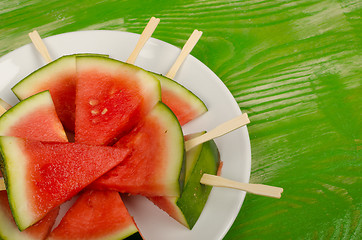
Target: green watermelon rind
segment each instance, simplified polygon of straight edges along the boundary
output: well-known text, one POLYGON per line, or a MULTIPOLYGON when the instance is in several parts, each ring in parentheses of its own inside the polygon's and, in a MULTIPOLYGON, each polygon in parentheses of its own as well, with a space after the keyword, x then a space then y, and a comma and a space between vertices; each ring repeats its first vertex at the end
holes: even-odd
POLYGON ((7 189, 8 197, 10 208, 13 214, 14 219, 20 231, 24 230, 26 228, 34 223, 31 216, 28 216, 24 213, 28 213, 32 212, 26 204, 26 201, 23 200, 26 199, 26 193, 25 189, 26 183, 26 171, 27 165, 26 154, 23 153, 21 147, 18 147, 17 141, 23 141, 18 138, 9 136, 0 136, 1 165, 5 183, 7 189), (21 218, 17 213, 22 213, 21 218), (11 175, 7 174, 11 171, 11 175), (16 162, 11 160, 16 159, 16 162))
POLYGON ((173 146, 169 146, 168 150, 173 150, 169 152, 169 159, 173 159, 172 164, 169 164, 164 171, 168 173, 166 181, 170 180, 174 182, 167 191, 169 196, 179 196, 181 190, 183 186, 181 185, 184 181, 180 181, 181 175, 181 171, 184 160, 184 142, 182 129, 175 115, 168 106, 161 102, 159 102, 149 114, 158 116, 162 115, 161 121, 163 126, 174 126, 168 129, 167 134, 172 138, 169 138, 169 142, 173 143, 173 146), (175 160, 174 156, 178 156, 180 158, 177 160, 175 160))
MULTIPOLYGON (((0 136, 8 136, 8 132, 12 127, 16 125, 18 120, 29 115, 37 109, 40 109, 46 106, 55 108, 49 91, 44 91, 39 93, 38 93, 27 98, 21 101, 17 104, 4 113, 0 118, 0 136)), ((56 133, 59 135, 59 139, 62 138, 66 143, 68 140, 62 125, 61 126, 60 121, 58 126, 54 126, 54 128, 58 128, 56 133)))
POLYGON ((212 188, 211 186, 204 185, 200 183, 201 176, 205 173, 216 175, 219 163, 219 154, 215 141, 211 140, 196 147, 201 148, 200 154, 191 154, 196 159, 186 159, 186 165, 190 161, 193 166, 187 169, 191 172, 186 182, 180 197, 164 197, 160 199, 158 197, 154 198, 150 197, 150 200, 159 207, 167 212, 163 207, 164 202, 167 201, 168 205, 172 207, 170 216, 191 230, 201 215, 212 188))
MULTIPOLYGON (((189 178, 192 173, 195 166, 203 148, 203 144, 200 144, 198 145, 186 152, 186 156, 185 161, 186 161, 185 166, 185 177, 184 182, 187 183, 189 178)), ((201 132, 187 135, 185 137, 185 141, 201 135, 206 133, 206 131, 201 132)))
POLYGON ((153 73, 154 76, 159 80, 161 85, 161 89, 172 91, 175 94, 189 103, 189 106, 193 108, 193 109, 197 114, 195 118, 199 116, 208 111, 207 107, 204 102, 191 91, 175 81, 171 79, 159 74, 153 73))
POLYGON ((181 210, 187 222, 190 229, 192 229, 202 212, 206 203, 212 188, 211 186, 201 184, 200 181, 203 174, 206 173, 216 175, 218 167, 219 159, 219 154, 215 141, 211 140, 203 144, 199 159, 197 161, 188 180, 185 184, 184 190, 181 195, 181 196, 177 201, 177 205, 181 210))

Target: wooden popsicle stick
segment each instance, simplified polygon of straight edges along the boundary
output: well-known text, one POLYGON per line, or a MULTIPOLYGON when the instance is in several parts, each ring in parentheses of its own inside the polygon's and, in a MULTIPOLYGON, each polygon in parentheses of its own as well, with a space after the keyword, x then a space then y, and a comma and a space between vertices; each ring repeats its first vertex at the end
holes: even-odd
POLYGON ((1 104, 0 107, 0 116, 6 112, 8 110, 6 109, 5 109, 1 104))
POLYGON ((6 190, 5 183, 4 182, 4 178, 0 177, 0 191, 6 190))
POLYGON ((257 184, 243 183, 235 181, 218 176, 207 174, 203 174, 203 175, 200 181, 202 184, 219 187, 224 187, 236 189, 246 191, 246 192, 258 195, 275 198, 281 198, 281 193, 283 192, 283 188, 265 185, 261 184, 257 184))
POLYGON ((202 31, 199 31, 195 29, 182 49, 181 52, 175 62, 166 75, 167 78, 173 79, 175 76, 180 67, 186 58, 192 50, 200 38, 202 34, 202 31))
POLYGON ((136 59, 140 52, 143 47, 149 38, 150 38, 157 26, 160 21, 160 19, 158 18, 152 17, 146 26, 141 35, 137 43, 135 48, 127 60, 126 63, 133 64, 135 63, 136 59))
POLYGON ((0 106, 7 110, 9 110, 12 106, 2 99, 0 97, 0 106))
POLYGON ((249 123, 250 123, 250 121, 247 114, 245 113, 241 115, 224 123, 209 131, 204 134, 186 141, 185 144, 185 150, 187 151, 198 145, 208 141, 215 138, 219 137, 227 133, 237 129, 249 123))
POLYGON ((35 29, 33 32, 31 32, 28 34, 33 43, 38 51, 47 63, 50 63, 52 60, 46 47, 39 34, 35 29))

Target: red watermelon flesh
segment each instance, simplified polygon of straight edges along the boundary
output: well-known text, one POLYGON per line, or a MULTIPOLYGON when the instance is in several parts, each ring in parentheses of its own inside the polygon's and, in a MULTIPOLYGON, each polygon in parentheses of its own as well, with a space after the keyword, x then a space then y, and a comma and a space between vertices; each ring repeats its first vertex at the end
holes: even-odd
POLYGON ((107 190, 107 189, 134 194, 140 194, 148 196, 178 196, 180 192, 179 178, 184 156, 184 144, 182 131, 177 119, 170 109, 162 103, 158 103, 155 107, 132 132, 118 141, 114 146, 121 147, 127 146, 131 150, 131 154, 126 160, 91 184, 89 187, 94 189, 107 190))
POLYGON ((3 172, 8 192, 10 205, 13 212, 14 218, 20 230, 24 229, 37 222, 51 210, 72 197, 84 188, 90 183, 121 162, 128 154, 130 150, 126 149, 70 143, 42 142, 12 137, 6 137, 2 136, 0 139, 0 148, 1 148, 3 172))
MULTIPOLYGON (((55 111, 55 108, 49 92, 45 91, 23 100, 3 114, 0 119, 0 135, 14 136, 39 140, 66 142, 67 140, 63 127, 55 111)), ((6 239, 22 239, 26 237, 30 239, 44 239, 49 232, 57 216, 59 208, 53 210, 37 223, 24 231, 20 232, 17 227, 12 216, 7 198, 7 191, 0 192, 0 216, 2 216, 0 222, 0 236, 6 239)))
POLYGON ((45 91, 34 95, 20 102, 3 114, 0 118, 0 136, 12 136, 32 139, 42 141, 50 141, 67 142, 67 138, 62 125, 58 117, 49 91, 45 91))
POLYGON ((106 239, 110 240, 123 239, 138 232, 138 230, 134 223, 133 219, 129 214, 118 192, 110 191, 99 191, 89 190, 81 193, 81 194, 77 200, 62 219, 60 223, 51 233, 48 239, 51 240, 65 240, 69 239, 85 240, 106 239))
POLYGON ((51 211, 41 220, 32 226, 28 228, 21 232, 18 229, 12 215, 7 196, 6 191, 1 191, 0 194, 0 239, 19 239, 40 240, 45 239, 48 235, 54 223, 59 211, 59 207, 51 211))
POLYGON ((129 132, 154 106, 160 99, 160 88, 159 81, 151 74, 135 66, 112 59, 107 58, 86 56, 88 57, 77 57, 77 76, 76 99, 75 142, 97 145, 107 145, 115 142, 115 139, 129 132))
POLYGON ((160 81, 161 87, 162 102, 166 104, 174 113, 182 126, 187 123, 203 114, 208 110, 206 106, 202 101, 202 100, 189 90, 184 87, 180 84, 164 76, 157 74, 153 75, 160 81))
POLYGON ((54 61, 35 71, 21 81, 12 88, 12 90, 19 99, 22 100, 42 91, 49 90, 53 98, 54 104, 58 115, 65 128, 71 131, 74 131, 75 114, 75 93, 76 87, 75 88, 76 79, 75 81, 76 73, 76 55, 70 55, 68 56, 64 56, 54 61))

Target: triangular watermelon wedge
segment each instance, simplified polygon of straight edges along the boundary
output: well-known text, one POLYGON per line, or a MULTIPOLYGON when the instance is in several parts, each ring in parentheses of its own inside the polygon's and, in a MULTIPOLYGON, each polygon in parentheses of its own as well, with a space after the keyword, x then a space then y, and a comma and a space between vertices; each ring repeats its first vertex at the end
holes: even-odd
POLYGON ((128 154, 129 150, 120 148, 97 146, 92 146, 83 144, 69 143, 42 142, 13 137, 0 136, 0 148, 2 156, 0 164, 4 176, 7 189, 10 206, 12 210, 15 222, 20 230, 25 229, 38 221, 42 218, 51 210, 72 197, 97 178, 121 162, 128 154))
POLYGON ((87 240, 95 240, 102 239, 113 240, 124 239, 134 234, 140 236, 137 228, 132 217, 129 214, 118 192, 110 191, 99 191, 89 190, 81 193, 79 197, 74 204, 68 211, 62 219, 59 225, 53 230, 47 240, 64 240, 68 239, 87 240))
POLYGON ((23 100, 5 112, 0 118, 0 136, 10 136, 26 138, 42 141, 50 141, 67 142, 68 140, 62 125, 58 117, 49 91, 44 91, 23 100))
POLYGON ((77 57, 76 113, 75 132, 75 142, 97 145, 107 145, 115 142, 118 137, 123 135, 131 130, 161 99, 160 83, 152 74, 138 67, 109 58, 88 56, 77 57))
POLYGON ((184 143, 182 130, 176 117, 166 105, 160 102, 154 108, 137 126, 133 131, 119 140, 114 146, 120 147, 127 146, 132 152, 126 160, 91 184, 89 187, 102 190, 113 190, 126 193, 137 194, 148 196, 179 196, 180 192, 180 174, 183 163, 184 155, 184 143))
MULTIPOLYGON (((54 105, 51 97, 49 91, 44 91, 23 100, 6 111, 0 118, 0 135, 14 136, 39 140, 67 142, 66 134, 60 121, 56 113, 54 105)), ((56 219, 59 208, 56 208, 49 213, 40 221, 32 226, 21 232, 19 230, 14 221, 9 204, 6 191, 1 191, 0 196, 0 238, 5 239, 45 239, 56 219)))
POLYGON ((74 131, 75 111, 75 95, 76 59, 76 55, 68 55, 55 60, 33 72, 13 87, 12 90, 19 99, 22 100, 42 91, 49 90, 53 98, 58 115, 65 128, 71 131, 74 131))
POLYGON ((206 173, 215 175, 217 172, 219 164, 219 154, 215 141, 211 140, 210 141, 203 143, 188 151, 186 155, 185 180, 184 187, 181 193, 180 197, 163 196, 149 197, 152 202, 167 213, 173 218, 191 230, 201 215, 209 195, 212 188, 211 186, 204 185, 199 182, 203 174, 206 173))
POLYGON ((180 84, 173 80, 164 76, 154 73, 154 76, 160 81, 161 87, 162 102, 166 104, 174 113, 179 121, 181 126, 185 125, 187 123, 203 114, 208 111, 207 107, 202 100, 189 90, 180 84))
POLYGON ((13 218, 9 204, 7 196, 6 191, 1 191, 0 194, 0 239, 14 239, 18 240, 22 239, 33 240, 41 240, 45 239, 50 232, 52 227, 54 224, 59 211, 59 207, 51 211, 41 220, 32 226, 21 232, 19 230, 13 218))

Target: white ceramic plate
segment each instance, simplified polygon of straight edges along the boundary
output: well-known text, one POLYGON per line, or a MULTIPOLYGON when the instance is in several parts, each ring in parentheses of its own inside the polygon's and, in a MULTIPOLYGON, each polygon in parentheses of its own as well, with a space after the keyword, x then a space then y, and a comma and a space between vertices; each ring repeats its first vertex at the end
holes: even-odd
MULTIPOLYGON (((229 229, 237 216, 245 196, 244 192, 231 189, 213 188, 203 212, 193 229, 189 230, 172 219, 146 199, 139 196, 130 197, 126 200, 126 204, 137 223, 146 240, 178 240, 222 239, 229 229)), ((205 102, 209 111, 199 118, 187 124, 183 128, 185 134, 211 129, 232 118, 241 114, 239 107, 230 92, 219 78, 206 66, 198 60, 189 55, 174 79, 189 89, 205 102)), ((125 61, 136 45, 139 35, 125 32, 103 31, 84 31, 62 34, 43 39, 53 59, 69 54, 80 53, 96 53, 107 54, 113 58, 125 61)), ((242 128, 215 140, 220 152, 223 163, 222 176, 243 182, 249 182, 251 159, 250 143, 247 128, 242 128)), ((24 77, 45 64, 43 60, 32 44, 28 44, 0 58, 0 97, 11 104, 15 104, 18 100, 11 91, 11 87, 24 77)), ((135 64, 145 69, 159 73, 166 74, 180 52, 179 48, 159 40, 151 38, 143 48, 135 64)))

